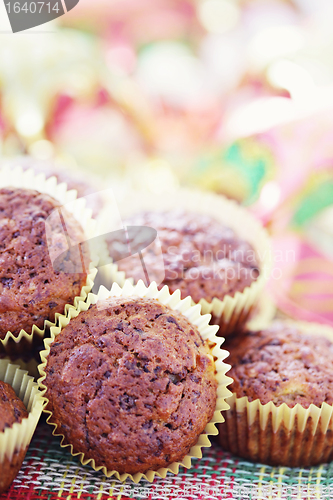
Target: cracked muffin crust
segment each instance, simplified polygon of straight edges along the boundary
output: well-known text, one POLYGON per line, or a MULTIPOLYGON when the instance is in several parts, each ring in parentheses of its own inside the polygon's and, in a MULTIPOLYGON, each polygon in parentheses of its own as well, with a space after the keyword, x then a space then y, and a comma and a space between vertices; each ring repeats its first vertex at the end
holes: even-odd
POLYGON ((269 328, 261 331, 243 333, 227 341, 225 347, 231 353, 227 360, 232 367, 229 374, 234 380, 230 387, 231 391, 239 397, 247 396, 250 402, 259 399, 263 405, 271 401, 277 406, 285 403, 292 409, 298 402, 304 408, 308 408, 312 403, 320 407, 324 401, 329 405, 333 404, 333 371, 332 367, 333 355, 333 344, 326 337, 312 336, 304 333, 298 328, 286 325, 282 322, 277 322, 269 328))
POLYGON ((64 444, 72 444, 74 452, 82 452, 86 459, 94 459, 96 466, 104 466, 109 470, 132 474, 165 467, 184 458, 212 418, 216 407, 217 387, 214 361, 207 343, 203 341, 196 327, 190 323, 186 317, 153 299, 133 297, 112 297, 89 308, 70 321, 51 345, 45 369, 46 377, 43 383, 47 387, 46 396, 49 400, 47 408, 52 414, 48 422, 57 424, 57 433, 64 435, 64 444))
MULTIPOLYGON (((165 270, 165 278, 160 286, 168 285, 171 293, 180 288, 182 299, 190 295, 195 303, 203 299, 211 303, 214 297, 222 300, 227 295, 233 296, 237 291, 241 292, 259 277, 259 267, 257 258, 254 250, 249 243, 239 238, 232 229, 225 226, 210 216, 177 210, 166 212, 144 212, 136 215, 126 220, 126 226, 147 226, 156 229, 161 244, 165 270)), ((121 260, 117 263, 119 271, 124 271, 127 277, 133 277, 135 284, 142 276, 142 263, 136 254, 131 257, 121 260)), ((146 267, 154 275, 158 275, 160 260, 155 257, 160 251, 156 241, 144 250, 144 259, 146 267)), ((119 241, 108 241, 110 252, 114 256, 119 241)))
MULTIPOLYGON (((0 339, 4 339, 9 330, 15 337, 19 335, 21 328, 31 334, 33 324, 42 329, 46 320, 54 321, 56 313, 63 313, 65 304, 73 302, 75 296, 80 295, 81 288, 85 284, 87 275, 83 273, 72 273, 70 268, 66 269, 66 260, 62 269, 55 269, 52 264, 46 239, 45 228, 45 221, 53 211, 61 206, 59 202, 48 195, 34 190, 14 188, 1 188, 0 194, 0 339)), ((67 250, 67 241, 60 221, 53 220, 51 225, 53 245, 59 252, 67 250)), ((71 236, 76 235, 78 241, 84 241, 84 232, 72 215, 62 208, 62 212, 66 215, 66 225, 70 228, 71 236)))
MULTIPOLYGON (((0 432, 4 432, 6 428, 12 427, 13 423, 21 423, 22 419, 28 417, 28 413, 23 403, 16 395, 13 388, 8 384, 0 380, 0 432)), ((15 450, 12 459, 10 460, 5 456, 4 460, 0 464, 0 494, 8 488, 16 476, 24 459, 26 452, 26 448, 19 450, 15 450)))

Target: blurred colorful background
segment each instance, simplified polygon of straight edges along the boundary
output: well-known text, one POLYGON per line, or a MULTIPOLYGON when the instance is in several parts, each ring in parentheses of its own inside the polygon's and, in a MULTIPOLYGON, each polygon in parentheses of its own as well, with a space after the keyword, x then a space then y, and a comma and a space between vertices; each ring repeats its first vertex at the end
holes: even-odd
POLYGON ((271 299, 278 306, 278 314, 333 324, 333 2, 327 0, 81 0, 74 10, 46 26, 49 31, 0 35, 0 148, 2 158, 15 158, 24 154, 23 164, 54 173, 84 194, 110 186, 115 189, 127 187, 144 188, 152 192, 169 191, 181 186, 190 186, 223 194, 249 207, 267 226, 273 238, 274 264, 269 288, 271 299))

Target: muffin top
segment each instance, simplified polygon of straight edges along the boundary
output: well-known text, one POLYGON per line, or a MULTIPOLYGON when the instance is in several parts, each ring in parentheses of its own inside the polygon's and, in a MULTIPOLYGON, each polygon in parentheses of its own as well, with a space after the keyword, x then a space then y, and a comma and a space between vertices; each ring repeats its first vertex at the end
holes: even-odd
POLYGON ((181 460, 195 443, 214 413, 216 405, 217 382, 215 376, 215 365, 207 343, 203 341, 196 327, 189 322, 186 317, 153 299, 133 297, 112 297, 90 307, 88 311, 82 312, 65 327, 53 343, 47 360, 45 384, 47 388, 46 397, 50 400, 47 407, 53 414, 50 420, 58 425, 57 431, 65 436, 65 442, 73 445, 75 452, 83 452, 86 458, 93 458, 97 466, 105 466, 109 470, 133 474, 168 466, 172 462, 181 460))
POLYGON ((247 396, 250 402, 258 398, 263 405, 271 401, 278 406, 285 402, 290 408, 299 403, 306 409, 312 403, 320 407, 323 402, 333 405, 333 345, 327 338, 303 333, 299 328, 287 325, 282 322, 276 322, 268 329, 260 331, 243 333, 227 340, 225 347, 230 353, 227 361, 232 367, 229 374, 234 381, 229 389, 239 397, 247 396))
MULTIPOLYGON (((13 188, 2 188, 0 192, 0 336, 3 340, 9 330, 17 336, 22 328, 30 334, 34 323, 41 329, 44 325, 44 320, 54 321, 55 313, 62 313, 66 303, 72 303, 75 296, 79 295, 80 291, 86 280, 86 272, 73 272, 77 267, 72 265, 72 260, 76 258, 75 251, 66 253, 68 248, 66 236, 60 216, 48 218, 52 214, 60 214, 54 210, 60 207, 60 203, 48 195, 34 190, 13 188), (51 251, 66 257, 56 266, 53 265, 50 256, 51 251), (48 219, 50 242, 46 240, 45 220, 48 219)), ((72 241, 84 241, 84 234, 82 228, 70 213, 61 208, 66 227, 72 241)), ((86 247, 84 250, 85 260, 87 264, 89 258, 86 247)), ((72 247, 77 250, 76 246, 72 247)))
POLYGON ((87 172, 85 172, 83 176, 81 171, 73 170, 68 167, 68 165, 62 165, 50 160, 43 160, 28 156, 21 156, 10 161, 7 159, 1 163, 0 159, 0 165, 8 165, 12 168, 19 166, 24 170, 32 169, 37 174, 44 173, 47 178, 52 176, 56 177, 58 183, 66 182, 68 190, 75 189, 77 192, 79 198, 86 197, 86 201, 87 207, 91 208, 94 217, 97 216, 104 206, 104 201, 99 192, 105 189, 94 176, 87 172), (95 196, 89 196, 93 194, 95 196))
MULTIPOLYGON (((196 303, 202 298, 210 302, 216 297, 222 301, 225 295, 233 296, 237 291, 242 291, 259 277, 259 267, 255 252, 249 243, 241 239, 230 229, 208 215, 202 215, 181 210, 175 210, 168 212, 145 212, 132 217, 126 220, 126 226, 148 226, 157 230, 163 256, 165 271, 165 278, 160 288, 167 284, 172 292, 180 288, 182 298, 190 295, 196 303)), ((127 277, 133 277, 135 282, 144 278, 141 260, 137 254, 118 262, 118 269, 125 272, 127 277)), ((143 251, 145 265, 148 272, 154 275, 158 274, 157 266, 161 267, 161 261, 156 258, 161 249, 156 241, 143 251)), ((109 247, 113 256, 115 248, 119 242, 109 240, 109 247)))
POLYGON ((28 413, 22 401, 17 397, 13 388, 8 384, 0 380, 0 432, 2 432, 7 428, 12 426, 16 422, 20 423, 22 419, 28 417, 28 413))

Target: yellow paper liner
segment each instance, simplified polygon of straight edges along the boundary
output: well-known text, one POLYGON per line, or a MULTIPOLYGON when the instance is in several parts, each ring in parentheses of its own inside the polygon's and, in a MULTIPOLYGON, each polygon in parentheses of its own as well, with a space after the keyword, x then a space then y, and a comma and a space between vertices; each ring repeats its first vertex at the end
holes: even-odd
POLYGON ((5 460, 11 461, 15 453, 26 449, 29 445, 42 412, 43 408, 46 404, 46 400, 40 391, 37 384, 31 376, 27 375, 26 371, 21 369, 16 365, 11 364, 8 360, 0 360, 0 379, 13 387, 17 396, 22 400, 26 407, 29 414, 27 418, 23 418, 21 423, 14 423, 12 427, 8 427, 2 432, 0 432, 0 469, 5 460))
POLYGON ((216 408, 212 419, 206 426, 203 433, 199 437, 197 442, 181 462, 174 462, 167 468, 161 468, 156 471, 152 470, 145 473, 138 473, 133 475, 125 473, 121 474, 114 470, 108 470, 102 466, 96 467, 94 460, 85 458, 83 453, 74 453, 72 444, 63 445, 64 436, 57 433, 57 425, 51 422, 52 413, 46 410, 49 415, 47 422, 55 427, 53 435, 62 436, 61 447, 69 446, 72 455, 78 457, 83 465, 89 464, 95 471, 101 471, 108 477, 115 476, 122 481, 128 478, 137 484, 142 478, 152 482, 155 476, 165 478, 168 471, 178 475, 180 465, 190 469, 192 458, 202 458, 201 448, 212 446, 208 436, 218 434, 216 424, 223 421, 220 411, 228 409, 225 399, 231 394, 227 387, 233 380, 225 374, 231 367, 222 361, 228 356, 228 352, 220 348, 225 339, 216 336, 217 326, 209 325, 210 316, 200 314, 200 305, 192 306, 190 296, 180 301, 180 292, 176 291, 171 296, 167 285, 159 291, 155 282, 147 288, 141 280, 134 287, 128 280, 122 289, 115 282, 109 291, 102 285, 97 295, 90 293, 87 302, 80 302, 77 308, 71 307, 67 316, 62 315, 59 320, 59 326, 51 328, 51 339, 44 339, 45 350, 41 352, 42 364, 38 367, 41 377, 38 381, 41 389, 47 393, 47 388, 42 384, 46 376, 44 369, 47 363, 47 358, 50 351, 50 346, 60 332, 69 322, 71 318, 75 317, 82 311, 86 311, 90 305, 112 296, 118 297, 122 296, 126 297, 131 296, 146 297, 159 300, 163 304, 168 305, 171 309, 179 311, 192 323, 196 325, 203 339, 215 345, 211 350, 215 360, 216 378, 218 383, 216 408))
MULTIPOLYGON (((226 336, 243 327, 253 312, 263 289, 270 275, 272 260, 270 240, 267 232, 253 215, 234 201, 228 199, 223 196, 200 191, 185 189, 181 189, 175 192, 164 194, 157 194, 138 191, 128 193, 118 203, 119 211, 123 221, 130 216, 146 210, 155 211, 166 211, 180 208, 190 212, 208 215, 234 230, 237 236, 251 244, 254 249, 258 259, 260 270, 260 274, 257 280, 253 282, 241 292, 237 291, 234 296, 226 295, 223 300, 214 297, 213 302, 208 302, 204 299, 199 300, 203 314, 212 314, 212 323, 220 326, 219 335, 226 336)), ((104 267, 104 278, 107 283, 117 282, 121 287, 127 278, 133 284, 133 278, 118 270, 118 265, 114 263, 104 267)))
MULTIPOLYGON (((318 465, 329 461, 333 459, 333 406, 324 402, 320 407, 312 404, 306 409, 297 403, 292 409, 284 403, 278 407, 272 402, 263 405, 258 399, 250 402, 247 397, 238 398, 235 393, 227 399, 230 409, 222 412, 226 422, 219 426, 219 442, 223 448, 241 457, 255 461, 272 465, 295 467, 318 465)), ((333 328, 322 324, 292 321, 285 321, 284 324, 296 327, 306 334, 313 336, 325 336, 333 343, 333 328)))
POLYGON ((5 360, 12 364, 13 364, 17 365, 20 369, 26 371, 28 375, 32 377, 36 380, 39 378, 38 365, 40 364, 40 360, 39 363, 36 359, 32 358, 28 360, 26 360, 21 358, 17 358, 11 359, 11 358, 7 356, 6 358, 5 355, 2 359, 1 357, 0 360, 5 360))
MULTIPOLYGON (((46 179, 45 173, 37 174, 31 169, 24 171, 19 166, 14 168, 5 166, 0 169, 0 189, 4 187, 12 187, 29 189, 33 189, 51 196, 57 200, 69 210, 77 221, 81 224, 88 241, 96 235, 96 221, 91 218, 91 209, 86 209, 84 198, 78 199, 76 190, 67 190, 66 183, 57 183, 56 177, 53 176, 46 179)), ((27 333, 23 328, 17 336, 8 331, 4 339, 0 339, 0 348, 3 348, 5 354, 12 356, 18 355, 22 355, 22 348, 19 344, 24 345, 23 351, 32 346, 34 338, 43 338, 46 330, 50 328, 57 323, 59 313, 55 313, 55 322, 44 320, 44 328, 40 329, 34 324, 31 330, 31 333, 27 333)), ((74 305, 81 301, 85 300, 88 294, 92 289, 97 271, 96 266, 98 259, 97 254, 91 254, 91 260, 85 286, 82 287, 80 295, 74 298, 74 305)), ((65 308, 65 312, 71 306, 67 304, 65 308)))

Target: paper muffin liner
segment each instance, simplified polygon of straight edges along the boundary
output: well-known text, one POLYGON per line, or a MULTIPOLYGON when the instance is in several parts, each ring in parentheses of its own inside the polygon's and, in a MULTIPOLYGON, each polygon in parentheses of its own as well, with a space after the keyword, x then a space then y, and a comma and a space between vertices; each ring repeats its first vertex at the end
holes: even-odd
MULTIPOLYGON (((199 300, 203 314, 211 314, 212 318, 211 323, 220 326, 219 335, 226 336, 243 327, 253 312, 263 289, 270 276, 272 259, 270 241, 268 234, 257 219, 243 207, 221 195, 188 189, 181 189, 173 193, 161 194, 148 193, 140 191, 127 193, 118 203, 118 209, 123 220, 132 215, 147 210, 158 212, 180 208, 195 213, 211 216, 222 224, 234 230, 236 235, 251 244, 256 254, 259 263, 260 271, 260 276, 241 292, 237 291, 233 296, 227 295, 221 300, 215 297, 210 303, 204 299, 199 300)), ((104 279, 106 283, 111 284, 115 282, 122 286, 127 278, 133 283, 133 278, 118 270, 118 265, 114 263, 104 267, 104 279)))
MULTIPOLYGON (((231 407, 222 413, 226 421, 219 428, 219 442, 223 448, 238 456, 258 462, 274 465, 294 467, 311 466, 327 462, 333 459, 333 406, 324 402, 320 407, 312 404, 306 409, 298 403, 292 409, 284 403, 278 407, 272 402, 263 405, 259 400, 249 401, 247 397, 238 398, 235 393, 226 401, 231 407)), ((333 328, 321 324, 292 321, 284 321, 286 325, 298 327, 303 333, 313 336, 325 336, 333 343, 333 328)))
POLYGON ((16 394, 24 403, 29 413, 28 417, 22 419, 21 423, 14 423, 12 427, 8 427, 2 432, 0 432, 0 471, 7 462, 11 463, 21 452, 22 455, 17 463, 18 468, 23 460, 39 420, 46 401, 39 390, 37 383, 33 381, 33 378, 27 375, 27 372, 12 364, 7 360, 0 360, 0 379, 12 386, 16 394))
POLYGON ((87 302, 80 302, 77 308, 72 307, 68 312, 67 316, 63 315, 59 318, 59 326, 51 327, 51 339, 44 339, 45 350, 41 352, 42 364, 38 367, 41 377, 38 381, 40 386, 47 399, 47 388, 43 383, 46 376, 44 371, 52 342, 67 324, 82 311, 86 311, 90 305, 111 296, 118 297, 138 296, 156 299, 163 304, 167 305, 173 310, 181 312, 193 324, 197 327, 203 339, 209 341, 215 361, 216 377, 218 383, 216 408, 212 419, 207 425, 195 444, 181 462, 174 462, 166 468, 162 468, 132 475, 127 473, 121 474, 114 470, 109 470, 104 466, 97 467, 94 460, 85 458, 84 453, 74 453, 72 444, 63 444, 65 437, 57 432, 57 425, 52 422, 52 412, 45 410, 49 415, 47 422, 54 426, 53 435, 62 437, 61 446, 70 448, 71 455, 78 457, 83 465, 89 464, 95 471, 101 471, 108 477, 115 476, 122 481, 128 478, 137 484, 142 478, 152 482, 155 476, 165 478, 168 472, 178 474, 180 465, 190 469, 192 458, 202 458, 202 448, 211 446, 209 436, 218 435, 216 424, 223 422, 222 411, 228 409, 225 399, 232 394, 227 388, 232 379, 225 374, 231 367, 222 361, 230 354, 220 348, 225 339, 216 336, 217 326, 209 325, 210 315, 201 315, 199 305, 192 306, 190 297, 181 300, 179 290, 170 295, 167 285, 159 291, 155 282, 147 288, 141 280, 134 287, 128 280, 122 289, 115 282, 109 291, 102 285, 97 295, 90 293, 87 302))
POLYGON ((276 306, 272 299, 266 294, 261 294, 261 295, 255 308, 254 309, 253 314, 249 320, 246 324, 246 330, 259 330, 264 329, 270 325, 274 318, 276 314, 276 306))
POLYGON ((36 380, 39 378, 38 365, 40 364, 40 360, 39 363, 36 359, 32 358, 31 358, 27 360, 20 358, 16 358, 15 356, 15 361, 14 361, 10 358, 5 356, 1 358, 0 358, 0 362, 2 361, 1 360, 5 360, 9 362, 10 363, 17 365, 20 369, 26 371, 28 375, 32 377, 36 380))
MULTIPOLYGON (((88 241, 95 237, 97 223, 91 216, 91 209, 86 209, 84 198, 78 199, 76 190, 67 190, 66 183, 57 183, 56 177, 46 178, 44 173, 36 174, 32 169, 24 171, 19 166, 14 168, 4 166, 0 171, 0 188, 9 187, 32 189, 51 196, 61 203, 62 206, 66 205, 66 208, 81 225, 88 241)), ((13 362, 18 357, 25 355, 32 350, 34 344, 42 345, 42 339, 52 326, 56 324, 60 313, 56 313, 54 322, 47 320, 44 321, 44 328, 40 329, 35 325, 32 326, 31 333, 27 333, 23 328, 17 336, 8 331, 4 339, 0 339, 0 353, 10 356, 13 362)), ((92 249, 86 283, 81 289, 80 295, 74 298, 73 305, 77 305, 80 301, 84 301, 92 288, 97 271, 96 266, 99 258, 95 249, 92 249)), ((65 306, 65 311, 70 307, 70 303, 65 306)))

